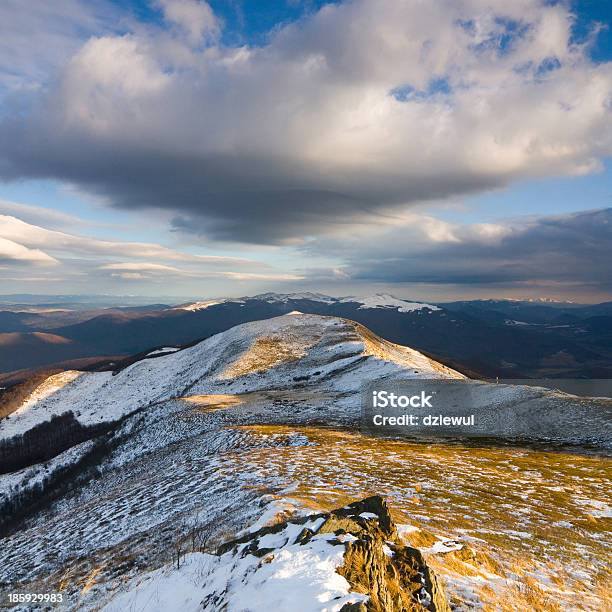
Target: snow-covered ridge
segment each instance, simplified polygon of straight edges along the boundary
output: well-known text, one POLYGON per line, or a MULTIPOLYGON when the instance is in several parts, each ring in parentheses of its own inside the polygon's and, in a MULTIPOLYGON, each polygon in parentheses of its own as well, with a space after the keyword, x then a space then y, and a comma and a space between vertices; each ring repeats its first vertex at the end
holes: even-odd
POLYGON ((406 313, 423 310, 434 311, 441 311, 440 307, 431 304, 407 300, 384 293, 379 293, 367 296, 353 296, 335 297, 313 292, 302 292, 282 294, 269 292, 249 297, 235 298, 218 298, 186 304, 174 308, 183 310, 194 311, 203 310, 212 306, 227 303, 236 303, 243 304, 249 300, 257 300, 272 304, 285 304, 292 301, 311 301, 331 305, 345 303, 355 303, 360 304, 359 309, 365 309, 382 308, 393 309, 406 313))
POLYGON ((152 356, 158 355, 175 352, 181 349, 178 347, 162 347, 162 348, 154 350, 146 354, 147 357, 152 356))
POLYGON ((243 300, 236 298, 217 298, 213 299, 205 300, 186 304, 182 304, 174 307, 173 310, 182 310, 195 312, 197 311, 204 310, 212 306, 218 305, 226 303, 243 303, 243 300))
POLYGON ((283 294, 269 292, 262 294, 256 295, 250 298, 242 298, 245 299, 250 299, 267 301, 269 303, 285 303, 289 301, 306 300, 325 303, 329 304, 336 303, 339 299, 315 292, 302 292, 283 294))
POLYGON ((428 303, 414 302, 398 298, 389 294, 379 293, 371 296, 359 297, 346 297, 339 300, 341 302, 353 302, 361 304, 360 309, 368 309, 381 308, 396 309, 400 312, 404 313, 417 311, 424 309, 431 311, 441 311, 439 307, 428 303))
POLYGON ((308 381, 315 386, 320 378, 326 382, 319 386, 322 391, 354 393, 355 397, 349 402, 351 410, 359 411, 359 393, 363 380, 392 377, 405 378, 461 378, 460 374, 430 359, 417 351, 382 340, 358 324, 341 318, 302 314, 284 316, 242 324, 211 337, 189 348, 138 361, 113 376, 111 372, 66 372, 49 378, 33 392, 10 418, 0 421, 0 439, 20 434, 55 416, 71 410, 82 425, 87 426, 114 421, 136 410, 159 402, 189 394, 242 393, 274 389, 294 389, 296 380, 308 381))
MULTIPOLYGON (((118 594, 103 608, 103 612, 122 612, 126 610, 147 610, 154 600, 156 610, 183 612, 206 609, 206 605, 223 603, 227 610, 248 610, 254 612, 267 612, 273 603, 277 610, 298 610, 302 612, 339 611, 346 604, 367 601, 368 596, 350 591, 350 584, 335 570, 343 564, 344 546, 333 546, 328 541, 335 538, 334 534, 315 535, 310 542, 303 545, 295 541, 302 529, 316 529, 322 521, 318 519, 318 525, 314 522, 298 525, 289 523, 283 531, 265 536, 260 540, 261 548, 274 549, 274 554, 268 554, 263 563, 259 555, 247 554, 244 543, 237 552, 228 552, 221 556, 198 552, 188 554, 178 568, 173 564, 134 579, 128 586, 128 591, 118 594)), ((210 609, 222 609, 215 605, 210 609)))

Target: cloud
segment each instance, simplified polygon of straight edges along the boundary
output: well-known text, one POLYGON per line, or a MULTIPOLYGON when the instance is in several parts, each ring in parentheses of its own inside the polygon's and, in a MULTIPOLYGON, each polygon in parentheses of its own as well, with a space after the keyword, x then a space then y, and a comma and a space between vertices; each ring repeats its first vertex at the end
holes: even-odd
POLYGON ((114 288, 117 281, 130 281, 144 286, 189 287, 200 282, 222 282, 228 287, 228 281, 238 283, 276 282, 281 283, 302 280, 304 276, 285 269, 278 269, 267 263, 244 258, 186 253, 155 244, 112 240, 103 240, 48 229, 28 223, 14 217, 0 215, 0 285, 6 288, 6 283, 57 282, 60 274, 63 285, 75 287, 88 291, 99 291, 101 287, 114 288), (15 277, 15 271, 26 266, 54 266, 52 274, 33 276, 23 274, 15 277))
POLYGON ((212 40, 216 40, 220 33, 220 25, 218 20, 207 2, 196 0, 158 0, 158 4, 161 6, 166 20, 179 26, 187 35, 191 43, 196 44, 202 42, 202 39, 212 40))
POLYGON ((47 229, 36 225, 30 224, 12 216, 0 215, 0 237, 10 237, 18 240, 29 247, 41 247, 60 254, 83 258, 116 257, 125 256, 139 259, 158 258, 163 260, 180 261, 198 264, 245 266, 251 266, 262 265, 258 262, 244 258, 209 255, 195 255, 168 248, 157 244, 136 242, 103 240, 47 229))
POLYGON ((286 273, 262 273, 227 271, 215 271, 196 269, 186 270, 171 266, 146 262, 139 262, 135 263, 120 263, 106 264, 98 267, 99 270, 108 270, 113 271, 112 276, 117 276, 126 279, 145 279, 157 276, 183 276, 195 278, 208 278, 225 279, 239 281, 293 281, 302 280, 305 276, 286 273))
POLYGON ((55 0, 51 2, 44 0, 28 0, 27 6, 20 0, 4 0, 0 4, 0 90, 21 90, 38 89, 48 81, 68 58, 73 55, 87 38, 109 31, 112 23, 116 24, 118 20, 117 10, 110 1, 102 0, 55 0))
POLYGON ((158 278, 164 278, 176 276, 189 276, 189 274, 174 266, 145 262, 136 262, 134 263, 118 263, 106 264, 98 267, 97 270, 110 271, 110 277, 120 278, 124 280, 152 280, 158 278))
POLYGON ((592 64, 584 47, 571 42, 572 16, 566 3, 547 3, 536 0, 433 0, 423 3, 388 0, 360 0, 328 5, 295 23, 276 29, 263 47, 224 47, 212 34, 219 25, 205 3, 166 0, 159 5, 176 28, 139 27, 128 33, 90 38, 69 61, 60 76, 27 109, 5 114, 0 121, 0 176, 9 179, 43 177, 68 181, 125 209, 160 209, 171 212, 175 229, 216 239, 255 243, 292 244, 356 223, 378 223, 381 216, 405 211, 413 204, 497 188, 531 177, 588 173, 599 169, 601 158, 612 153, 612 63, 592 64))
POLYGON ((278 281, 282 282, 289 281, 299 281, 305 278, 302 274, 280 273, 260 273, 238 272, 211 272, 204 275, 210 278, 225 278, 230 280, 243 281, 278 281))
POLYGON ((24 263, 36 265, 46 265, 59 263, 56 259, 38 249, 31 249, 23 245, 8 239, 0 237, 0 262, 7 263, 17 263, 22 264, 24 263))
POLYGON ((171 266, 146 262, 141 262, 137 263, 120 263, 106 264, 99 267, 102 270, 114 270, 137 271, 162 272, 174 272, 178 273, 182 272, 178 268, 171 266))
POLYGON ((0 215, 7 216, 17 217, 28 223, 39 225, 43 225, 49 228, 61 228, 79 226, 84 225, 84 221, 76 216, 51 209, 33 205, 21 203, 0 199, 0 215))
POLYGON ((498 224, 453 225, 445 223, 447 238, 441 241, 428 231, 434 221, 429 217, 415 215, 400 226, 384 229, 369 235, 356 235, 350 238, 339 238, 331 244, 312 244, 309 248, 337 257, 344 257, 343 272, 354 281, 372 283, 421 283, 472 286, 545 288, 552 286, 576 289, 583 288, 603 294, 612 292, 612 276, 609 265, 612 260, 612 208, 564 215, 510 219, 498 224))

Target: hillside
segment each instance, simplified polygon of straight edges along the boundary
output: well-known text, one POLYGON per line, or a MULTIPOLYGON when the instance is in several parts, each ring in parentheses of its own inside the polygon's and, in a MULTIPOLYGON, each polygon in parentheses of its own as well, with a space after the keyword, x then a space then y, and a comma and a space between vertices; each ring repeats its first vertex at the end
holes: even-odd
MULTIPOLYGON (((610 510, 606 496, 608 459, 600 454, 564 450, 463 441, 374 438, 359 432, 362 383, 373 380, 440 379, 493 390, 505 398, 499 411, 538 395, 564 416, 575 402, 549 392, 474 383, 413 349, 382 340, 360 324, 344 319, 296 313, 237 326, 188 348, 139 360, 118 372, 65 372, 50 376, 29 393, 15 413, 0 422, 2 466, 19 459, 23 464, 0 475, 0 591, 62 592, 68 610, 129 609, 147 599, 150 610, 199 609, 220 610, 248 587, 268 594, 253 609, 286 604, 278 575, 292 575, 304 601, 303 609, 366 604, 391 588, 427 610, 432 608, 435 588, 409 579, 401 585, 387 581, 379 563, 375 572, 366 571, 365 559, 393 557, 389 564, 410 563, 421 574, 440 577, 440 592, 458 611, 513 600, 526 609, 536 599, 543 611, 556 609, 546 602, 562 600, 568 609, 599 610, 604 596, 605 533, 610 510), (321 533, 321 515, 373 494, 386 498, 395 525, 366 557, 358 555, 374 514, 382 526, 384 510, 358 512, 363 521, 345 523, 339 546, 340 527, 321 533), (169 589, 179 589, 190 600, 165 599, 169 589), (575 574, 568 559, 589 558, 575 574), (298 526, 307 527, 313 533, 301 545, 298 526)), ((602 433, 584 426, 581 435, 596 439, 602 433)), ((605 405, 593 403, 583 410, 603 410, 605 405)))

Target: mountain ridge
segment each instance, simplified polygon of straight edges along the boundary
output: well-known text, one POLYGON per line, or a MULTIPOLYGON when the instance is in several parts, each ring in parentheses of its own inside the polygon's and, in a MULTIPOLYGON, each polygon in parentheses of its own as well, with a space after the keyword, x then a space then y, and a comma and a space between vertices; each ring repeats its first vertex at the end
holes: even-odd
MULTIPOLYGON (((608 404, 569 397, 542 389, 520 388, 471 381, 413 349, 383 340, 359 323, 336 317, 296 313, 242 324, 186 348, 141 359, 116 372, 64 372, 40 382, 21 403, 21 410, 0 421, 0 466, 21 459, 0 477, 0 588, 9 592, 53 592, 61 581, 67 610, 97 610, 116 601, 119 609, 143 588, 147 596, 169 585, 191 586, 194 612, 209 594, 213 601, 235 601, 230 578, 253 580, 259 592, 274 593, 277 586, 269 570, 282 567, 304 586, 304 603, 316 605, 332 580, 344 602, 361 603, 398 595, 394 577, 405 562, 423 573, 422 558, 449 579, 453 601, 489 601, 494 589, 516 585, 516 555, 525 555, 521 533, 547 532, 542 563, 560 546, 562 554, 593 554, 604 560, 596 530, 599 516, 607 516, 603 447, 593 456, 576 444, 610 441, 610 432, 599 424, 608 404), (501 446, 413 435, 408 438, 373 437, 360 430, 363 383, 372 381, 391 383, 406 379, 454 381, 485 401, 486 411, 508 436, 527 433, 530 438, 500 440, 501 446), (300 539, 294 516, 336 509, 377 492, 388 499, 417 554, 405 551, 393 537, 371 543, 374 532, 358 530, 374 518, 368 509, 356 517, 338 516, 332 534, 318 534, 318 522, 300 539), (214 555, 220 544, 260 531, 241 550, 214 555), (546 407, 541 428, 530 432, 515 408, 531 416, 546 407), (555 452, 530 450, 529 442, 556 441, 555 452), (578 526, 559 539, 560 524, 571 516, 578 526), (319 561, 327 568, 322 580, 310 580, 319 561), (287 523, 281 530, 258 531, 281 520, 287 523), (328 543, 345 530, 345 547, 328 543), (500 488, 514 506, 500 508, 500 488), (579 480, 588 462, 594 478, 579 480), (572 486, 573 495, 560 497, 557 490, 572 486), (472 552, 471 545, 486 542, 487 548, 472 552), (577 506, 597 516, 584 519, 577 506), (465 575, 455 578, 452 569, 465 568, 465 575), (572 452, 559 453, 570 443, 572 452)), ((434 591, 418 580, 404 585, 427 609, 434 591)), ((572 587, 560 595, 567 600, 588 597, 572 587)), ((585 567, 585 581, 595 580, 599 565, 585 567)), ((165 609, 184 612, 182 600, 165 609)))
POLYGON ((63 361, 99 356, 118 355, 128 358, 166 346, 186 346, 244 322, 280 316, 295 310, 312 314, 343 317, 360 322, 380 336, 397 343, 414 347, 457 369, 463 369, 483 378, 610 378, 612 374, 612 310, 605 305, 564 308, 559 306, 510 302, 459 302, 436 305, 399 299, 385 293, 362 298, 332 297, 310 293, 278 294, 269 293, 251 297, 212 299, 159 309, 97 311, 90 317, 84 312, 70 313, 67 326, 58 325, 64 315, 55 314, 38 315, 35 319, 7 317, 5 325, 11 330, 20 325, 26 327, 20 347, 9 351, 0 347, 0 372, 42 367, 63 361), (70 340, 72 344, 46 346, 44 351, 35 350, 33 339, 28 340, 33 332, 52 333, 70 340))

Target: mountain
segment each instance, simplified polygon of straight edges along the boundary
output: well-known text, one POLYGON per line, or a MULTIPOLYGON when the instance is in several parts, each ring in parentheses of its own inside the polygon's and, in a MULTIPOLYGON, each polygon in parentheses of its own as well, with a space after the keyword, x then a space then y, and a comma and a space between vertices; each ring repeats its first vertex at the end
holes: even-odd
POLYGON ((68 406, 80 425, 86 427, 105 422, 113 422, 141 407, 188 395, 257 392, 271 388, 293 390, 313 380, 321 393, 345 395, 358 392, 365 377, 387 378, 395 376, 414 378, 463 378, 460 374, 407 347, 398 346, 378 338, 357 323, 337 318, 295 314, 240 325, 183 350, 166 354, 160 353, 138 361, 117 372, 94 372, 66 371, 50 377, 32 393, 7 421, 0 422, 0 440, 21 434, 64 413, 68 406))
POLYGON ((32 315, 26 313, 6 311, 0 311, 0 330, 5 333, 29 331, 31 325, 35 324, 32 315))
POLYGON ((95 354, 94 350, 63 335, 38 331, 36 332, 20 332, 0 333, 0 371, 9 371, 32 367, 32 364, 51 363, 95 354))
POLYGON ((38 382, 0 424, 0 583, 2 592, 61 592, 66 610, 129 609, 163 610, 240 609, 246 595, 251 609, 288 609, 387 610, 389 601, 417 610, 489 607, 510 602, 518 609, 532 609, 536 597, 545 602, 547 585, 567 567, 572 567, 555 597, 565 609, 599 609, 603 600, 593 585, 605 571, 605 542, 597 536, 608 512, 605 446, 590 454, 558 445, 579 437, 611 439, 600 421, 609 405, 538 389, 491 385, 468 379, 414 349, 384 341, 359 323, 340 318, 296 313, 239 325, 189 347, 144 357, 114 372, 65 371, 38 382), (530 446, 490 445, 489 441, 373 437, 360 430, 362 384, 368 381, 448 381, 487 396, 486 411, 496 408, 502 422, 520 424, 532 401, 552 413, 537 435, 548 435, 546 427, 568 422, 554 452, 530 446), (575 558, 590 559, 575 572, 575 558), (376 497, 375 493, 389 500, 389 509, 376 497))
POLYGON ((22 368, 36 368, 75 358, 115 355, 139 358, 149 352, 165 346, 185 346, 245 322, 275 317, 294 311, 347 318, 360 322, 387 340, 412 346, 438 360, 473 377, 506 378, 607 378, 612 377, 612 319, 605 304, 594 306, 558 305, 508 301, 457 302, 446 304, 431 304, 400 299, 387 294, 337 298, 314 293, 280 294, 269 293, 250 297, 208 299, 165 308, 161 306, 88 311, 60 315, 56 313, 37 313, 37 319, 18 325, 27 325, 28 333, 38 332, 49 333, 68 339, 72 347, 67 355, 67 344, 39 352, 28 348, 25 335, 23 352, 17 345, 10 350, 0 347, 0 371, 10 372, 22 368), (61 317, 67 317, 67 324, 61 325, 61 317))

